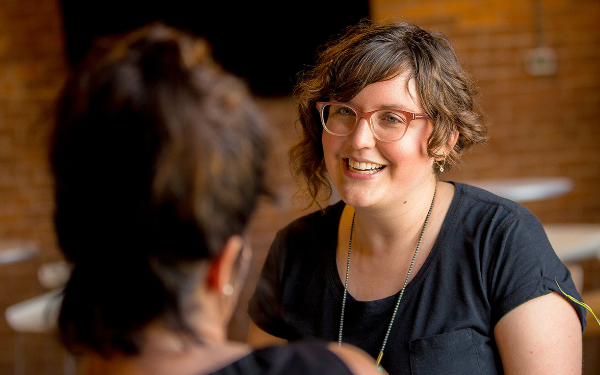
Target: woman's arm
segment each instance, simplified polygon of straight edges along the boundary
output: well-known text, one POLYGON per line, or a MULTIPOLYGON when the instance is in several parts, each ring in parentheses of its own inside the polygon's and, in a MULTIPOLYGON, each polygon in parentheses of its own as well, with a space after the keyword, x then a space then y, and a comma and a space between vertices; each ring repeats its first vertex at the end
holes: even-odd
POLYGON ((257 348, 275 345, 283 344, 287 343, 287 340, 271 335, 260 328, 250 319, 249 326, 249 330, 248 334, 247 343, 251 346, 257 348))
POLYGON ((533 375, 540 374, 575 374, 580 375, 582 371, 582 327, 575 309, 561 296, 553 292, 546 295, 535 298, 517 307, 508 313, 499 321, 494 330, 496 341, 506 375, 523 374, 533 375))

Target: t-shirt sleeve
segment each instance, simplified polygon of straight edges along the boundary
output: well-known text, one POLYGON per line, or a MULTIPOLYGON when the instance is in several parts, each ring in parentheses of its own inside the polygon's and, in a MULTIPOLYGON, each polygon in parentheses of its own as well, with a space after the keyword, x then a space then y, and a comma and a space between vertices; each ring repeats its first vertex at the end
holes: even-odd
POLYGON ((283 263, 285 254, 284 247, 286 229, 278 232, 270 248, 257 283, 255 291, 249 302, 248 313, 253 322, 260 328, 271 335, 287 339, 286 328, 282 314, 281 286, 283 263))
POLYGON ((569 299, 562 294, 558 286, 566 293, 577 299, 581 300, 573 282, 569 271, 555 253, 539 220, 527 212, 516 215, 499 226, 496 230, 494 245, 487 277, 493 312, 492 320, 493 326, 505 315, 518 306, 537 297, 545 295, 551 292, 555 292, 564 297, 575 309, 579 316, 583 330, 586 324, 586 312, 584 308, 569 299))

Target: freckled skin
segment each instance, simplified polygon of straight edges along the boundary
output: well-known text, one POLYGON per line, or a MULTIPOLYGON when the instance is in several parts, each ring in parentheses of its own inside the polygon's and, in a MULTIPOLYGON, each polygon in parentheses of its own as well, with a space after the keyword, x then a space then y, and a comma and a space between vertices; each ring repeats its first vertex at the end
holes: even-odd
MULTIPOLYGON (((412 121, 402 139, 397 142, 381 142, 374 137, 369 124, 365 119, 361 119, 351 134, 343 137, 337 136, 324 131, 322 137, 324 160, 328 174, 342 199, 349 205, 355 207, 368 207, 372 209, 387 209, 397 205, 399 195, 405 198, 422 190, 422 186, 429 186, 434 178, 432 168, 433 160, 429 155, 427 149, 429 137, 433 129, 433 125, 430 121, 419 119, 412 121), (349 161, 383 165, 376 173, 366 174, 356 173, 348 168, 349 161)), ((416 82, 408 70, 392 79, 369 84, 347 103, 364 112, 387 108, 403 109, 415 113, 423 113, 424 110, 418 99, 416 82)))

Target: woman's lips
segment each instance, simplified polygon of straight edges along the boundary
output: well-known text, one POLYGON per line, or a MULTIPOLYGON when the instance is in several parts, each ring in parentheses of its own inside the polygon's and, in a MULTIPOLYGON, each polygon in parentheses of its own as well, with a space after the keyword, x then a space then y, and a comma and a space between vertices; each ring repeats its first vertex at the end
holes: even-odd
POLYGON ((349 171, 354 173, 365 174, 372 174, 376 173, 385 168, 385 165, 375 163, 363 162, 354 161, 350 159, 346 159, 346 164, 349 171))

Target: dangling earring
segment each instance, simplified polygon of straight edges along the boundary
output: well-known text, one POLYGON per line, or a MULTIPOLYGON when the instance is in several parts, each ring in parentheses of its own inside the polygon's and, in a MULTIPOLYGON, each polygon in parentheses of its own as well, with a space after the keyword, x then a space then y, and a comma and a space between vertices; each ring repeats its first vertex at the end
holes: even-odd
POLYGON ((223 286, 222 291, 225 296, 230 296, 233 294, 234 290, 233 286, 230 284, 228 283, 223 286))
POLYGON ((447 153, 445 152, 443 153, 444 159, 440 161, 436 160, 435 161, 436 165, 438 166, 440 174, 441 173, 443 173, 445 169, 444 170, 445 163, 446 165, 447 153))

